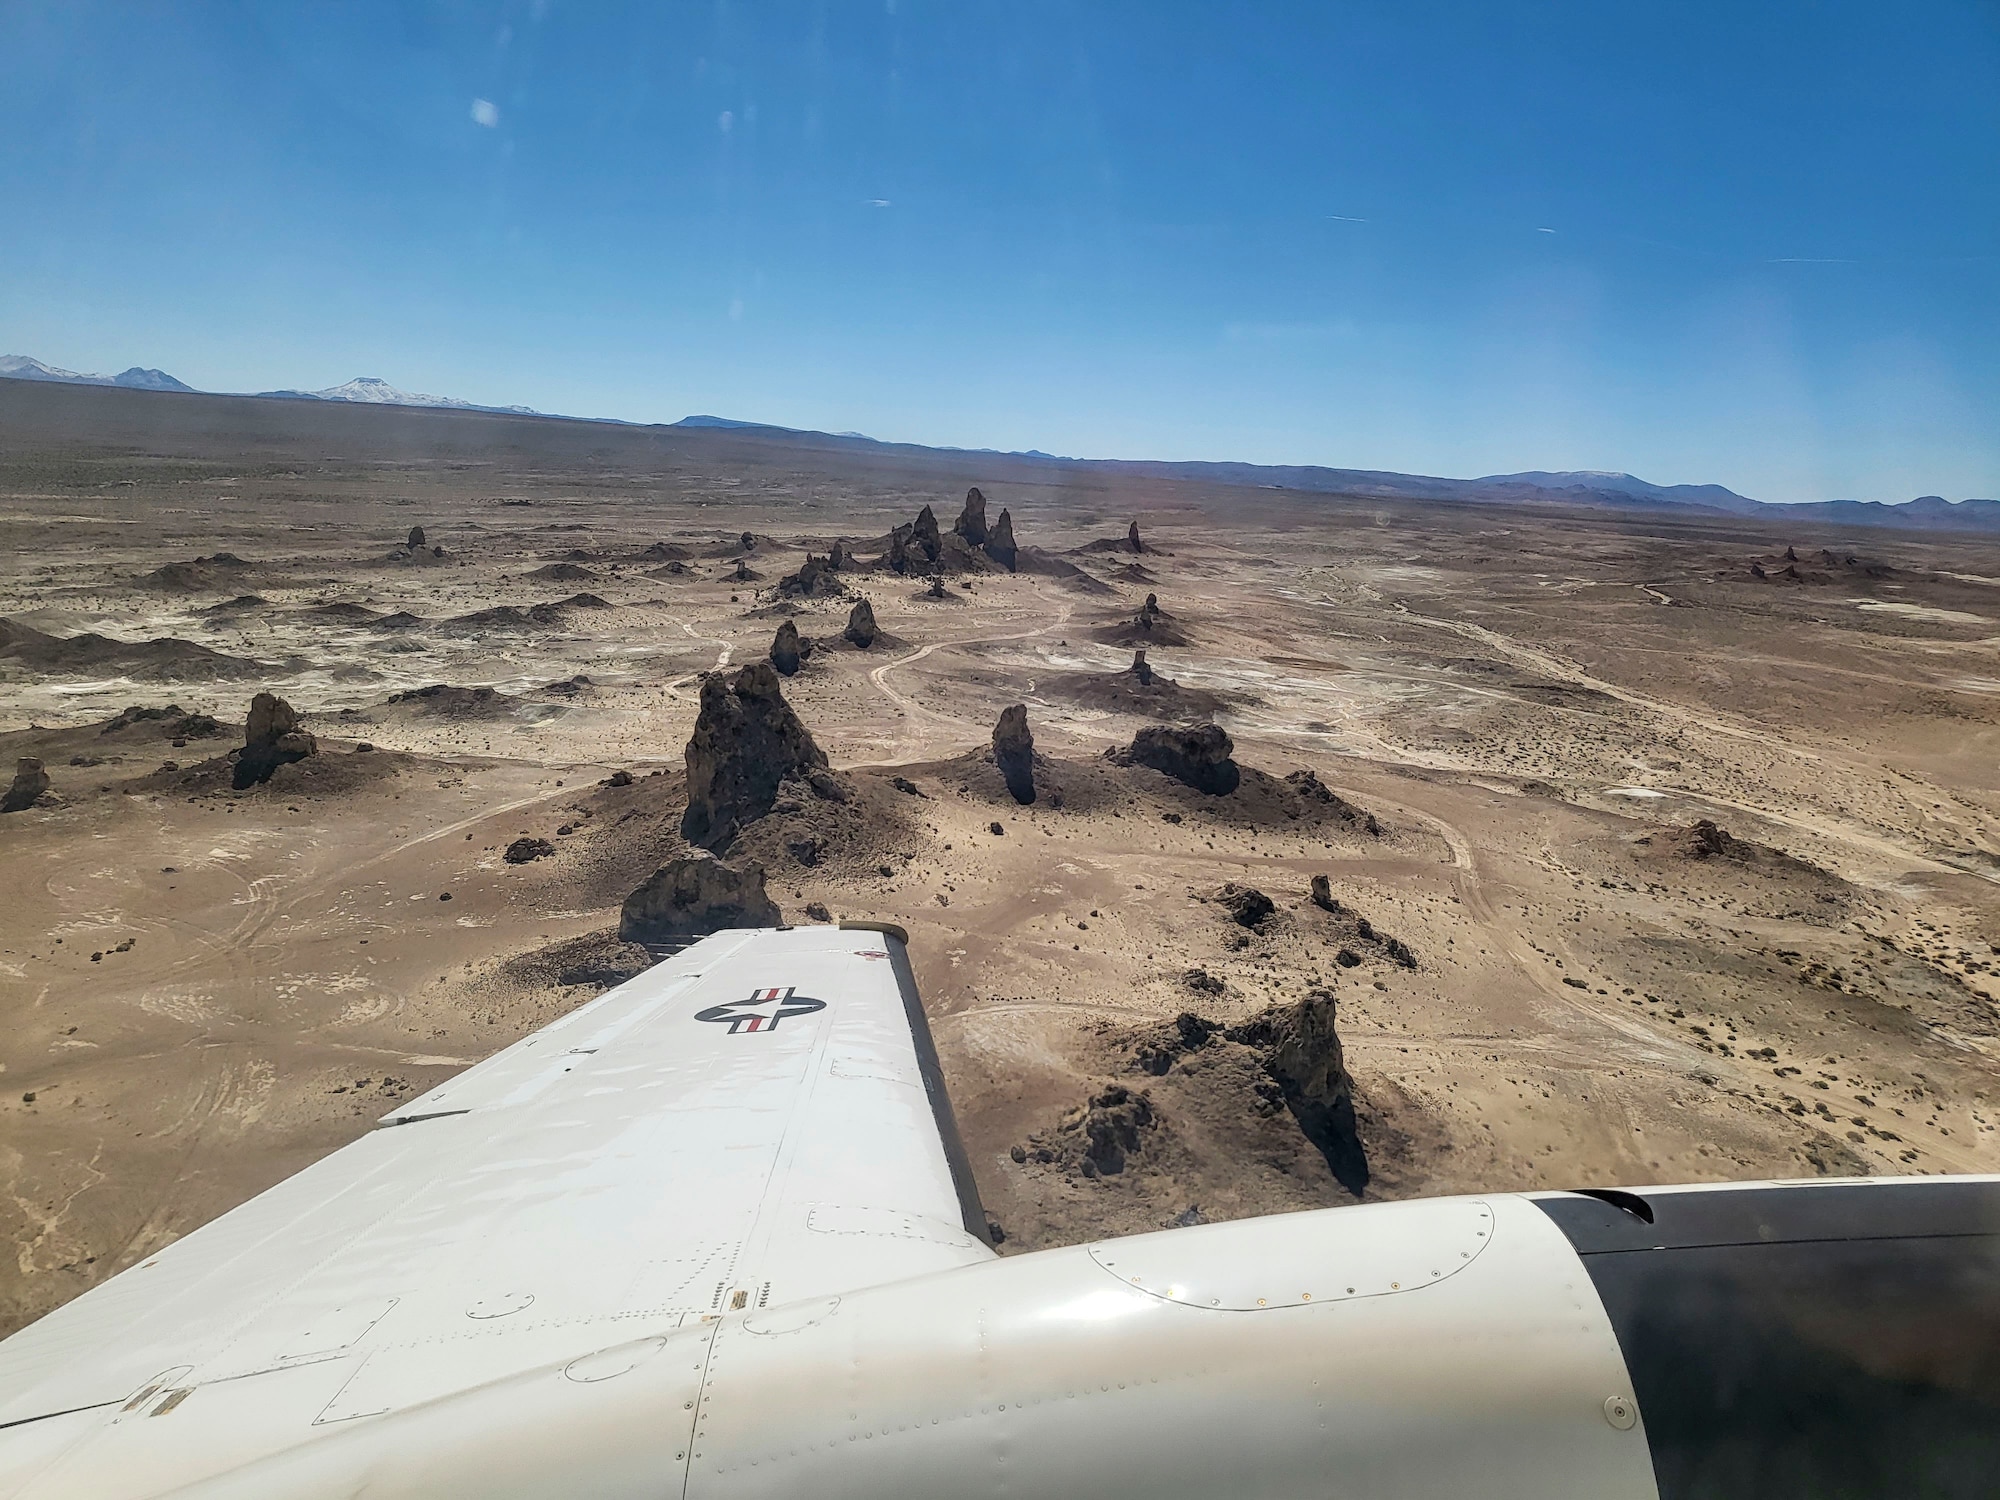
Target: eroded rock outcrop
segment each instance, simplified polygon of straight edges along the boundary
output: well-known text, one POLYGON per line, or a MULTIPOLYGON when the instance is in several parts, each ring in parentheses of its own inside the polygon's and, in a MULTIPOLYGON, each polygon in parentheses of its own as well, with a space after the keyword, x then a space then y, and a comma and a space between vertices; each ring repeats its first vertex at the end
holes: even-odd
POLYGON ((801 667, 805 653, 802 641, 794 621, 787 619, 781 623, 776 632, 769 654, 770 661, 779 674, 786 676, 795 675, 801 667))
POLYGON ((1283 1092, 1284 1101, 1307 1139, 1322 1153, 1334 1177, 1351 1192, 1362 1194, 1371 1174, 1358 1132, 1350 1077, 1345 1070, 1343 1049, 1336 1028, 1336 1000, 1330 990, 1313 989, 1294 1007, 1274 1007, 1224 1033, 1229 1039, 1262 1049, 1266 1071, 1283 1092))
POLYGON ((939 526, 932 505, 926 504, 921 509, 915 521, 910 542, 912 550, 928 564, 936 563, 942 551, 942 539, 939 526))
POLYGON ((1198 790, 1214 795, 1225 795, 1236 790, 1241 781, 1241 769, 1233 759, 1233 742, 1225 731, 1212 723, 1181 726, 1149 726, 1136 733, 1129 748, 1117 757, 1120 761, 1156 769, 1198 790))
POLYGON ((1129 671, 1142 686, 1149 686, 1155 681, 1155 675, 1147 660, 1146 649, 1136 647, 1129 671))
POLYGON ((1136 554, 1144 551, 1139 529, 1135 520, 1134 521, 1129 524, 1127 538, 1127 542, 1131 551, 1136 554))
POLYGON ((974 547, 983 547, 988 539, 989 531, 985 511, 985 498, 979 488, 973 487, 968 490, 964 507, 953 528, 954 533, 974 547))
POLYGON ((844 638, 862 649, 869 649, 875 642, 879 633, 872 606, 865 597, 854 605, 843 633, 844 638))
POLYGON ((826 772, 827 758, 782 695, 777 673, 769 662, 746 665, 730 679, 715 673, 703 682, 697 723, 685 751, 689 802, 681 832, 691 842, 712 847, 724 846, 742 826, 770 812, 785 778, 826 772))
POLYGON ((0 797, 0 813, 12 813, 29 809, 50 789, 51 783, 42 759, 34 757, 19 757, 12 783, 0 797))
POLYGON ((996 523, 992 527, 983 548, 985 555, 1011 572, 1017 571, 1018 553, 1009 510, 1003 508, 996 523))
POLYGON ((232 780, 237 790, 268 781, 280 766, 317 755, 316 738, 300 729, 298 717, 287 701, 266 691, 254 695, 246 720, 244 747, 238 752, 232 780))
POLYGON ((1005 708, 997 721, 992 738, 994 758, 1010 793, 1019 804, 1028 805, 1036 801, 1033 739, 1028 725, 1025 705, 1017 704, 1005 708))
POLYGON ((778 585, 778 593, 790 597, 821 597, 845 593, 845 587, 838 578, 831 560, 808 553, 799 570, 782 578, 778 585))
POLYGON ((783 921, 781 912, 766 892, 764 869, 756 863, 728 864, 711 857, 699 856, 669 862, 628 896, 622 905, 617 936, 623 942, 650 945, 672 945, 724 929, 777 926, 783 921))

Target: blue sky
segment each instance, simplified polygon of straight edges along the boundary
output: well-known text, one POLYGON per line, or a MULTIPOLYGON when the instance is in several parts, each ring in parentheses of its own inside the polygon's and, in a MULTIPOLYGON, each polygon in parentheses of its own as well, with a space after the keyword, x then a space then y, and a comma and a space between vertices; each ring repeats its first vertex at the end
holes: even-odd
POLYGON ((1766 500, 2000 496, 2000 9, 1989 3, 1459 4, 869 3, 134 5, 0 3, 0 349, 90 371, 155 364, 206 390, 329 385, 359 374, 479 401, 651 421, 704 412, 917 441, 1107 456, 1302 462, 1463 475, 1531 468, 1622 468, 1661 482, 1719 482, 1766 500))

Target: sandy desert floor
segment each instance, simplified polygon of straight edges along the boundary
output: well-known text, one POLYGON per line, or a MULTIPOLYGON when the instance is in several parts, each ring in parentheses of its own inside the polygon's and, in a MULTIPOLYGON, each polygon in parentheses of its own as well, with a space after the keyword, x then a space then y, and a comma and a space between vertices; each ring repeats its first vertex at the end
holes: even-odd
POLYGON ((1180 1012, 1230 1024, 1317 986, 1334 991, 1375 1196, 1820 1174, 2000 1170, 1994 1095, 2000 1019, 2000 546, 1958 537, 1773 531, 1713 517, 1407 504, 1133 479, 991 455, 865 450, 766 436, 0 385, 0 765, 41 756, 57 796, 0 822, 0 1218, 16 1253, 0 1267, 0 1332, 18 1326, 365 1130, 389 1107, 600 992, 579 963, 629 890, 672 853, 701 673, 763 657, 781 618, 830 640, 865 595, 888 639, 817 650, 785 693, 859 796, 811 841, 781 818, 744 835, 789 920, 807 908, 904 923, 984 1202, 1014 1251, 1168 1224, 1354 1201, 1284 1112, 1271 1110, 1248 1050, 1220 1041, 1148 1070, 1180 1012), (929 502, 947 528, 974 484, 1045 569, 954 578, 940 601, 917 580, 866 568, 842 574, 849 597, 787 603, 774 585, 838 536, 871 562, 890 528, 929 502), (1242 764, 1279 778, 1306 769, 1377 825, 1203 793, 1103 757, 1146 723, 1211 703, 1242 764), (1123 1173, 1089 1178, 1035 1150, 1111 1083, 1147 1091, 1154 1120, 1123 1173), (243 792, 219 768, 260 688, 298 707, 322 752, 243 792), (1017 807, 984 753, 1001 708, 1024 702, 1052 796, 1017 807), (1148 658, 1177 690, 1131 690, 1132 618, 1149 591, 1166 613, 1148 658), (1214 898, 1226 881, 1266 891, 1277 913, 1252 933, 1214 898), (500 856, 518 836, 549 838, 555 855, 516 867, 500 856), (1312 876, 1327 875, 1337 913, 1307 899, 1312 876))

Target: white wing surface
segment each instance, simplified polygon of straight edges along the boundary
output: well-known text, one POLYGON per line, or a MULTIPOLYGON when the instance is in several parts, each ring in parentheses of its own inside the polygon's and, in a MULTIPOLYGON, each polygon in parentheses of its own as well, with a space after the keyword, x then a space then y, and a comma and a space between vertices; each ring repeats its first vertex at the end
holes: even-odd
POLYGON ((820 927, 714 935, 392 1113, 368 1135, 0 1343, 0 1495, 151 1493, 350 1423, 725 1313, 814 1298, 991 1258, 901 938, 875 931, 820 927), (127 1488, 142 1437, 167 1470, 127 1488), (100 1461, 122 1482, 92 1491, 100 1461), (197 1441, 167 1441, 177 1422, 197 1441))

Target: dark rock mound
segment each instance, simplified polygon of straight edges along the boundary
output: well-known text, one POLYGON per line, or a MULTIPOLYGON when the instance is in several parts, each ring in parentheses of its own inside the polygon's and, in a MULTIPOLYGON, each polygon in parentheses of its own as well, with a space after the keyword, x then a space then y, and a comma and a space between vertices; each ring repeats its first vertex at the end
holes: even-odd
POLYGON ((1089 1178, 1123 1173, 1131 1157, 1141 1154, 1159 1124, 1149 1094, 1113 1082, 1063 1118, 1053 1130, 1035 1136, 1037 1160, 1061 1164, 1089 1178))
POLYGON ((1133 615, 1112 621, 1098 627, 1093 632, 1093 638, 1106 643, 1139 647, 1185 646, 1190 643, 1190 638, 1181 623, 1159 606, 1157 593, 1148 593, 1141 607, 1133 615))
POLYGON ((1266 924, 1276 913, 1275 903, 1265 893, 1253 887, 1230 882, 1223 885, 1214 898, 1236 924, 1257 932, 1263 932, 1266 924))
POLYGON ((1149 726, 1137 732, 1127 750, 1113 753, 1116 763, 1150 767, 1209 795, 1226 795, 1236 790, 1241 780, 1241 770, 1233 758, 1233 743, 1226 732, 1212 723, 1180 726, 1149 726))
POLYGON ((513 840, 504 851, 503 858, 507 863, 517 865, 529 863, 539 859, 553 856, 556 851, 554 844, 547 839, 524 836, 513 840))
POLYGON ((782 675, 788 677, 797 674, 811 649, 811 643, 802 639, 794 621, 786 618, 777 629, 768 655, 772 665, 782 675))
POLYGON ((1665 851, 1683 858, 1698 860, 1722 858, 1743 862, 1754 861, 1757 847, 1737 838, 1711 820, 1701 819, 1683 829, 1676 830, 1666 840, 1665 851))
POLYGON ((570 562, 558 562, 545 565, 523 575, 527 580, 553 582, 594 582, 599 580, 600 575, 591 568, 570 562))
POLYGON ((1131 665, 1124 673, 1068 673, 1043 680, 1039 685, 1043 694, 1093 708, 1166 720, 1185 721, 1210 716, 1227 706, 1229 699, 1203 689, 1186 687, 1158 673, 1150 665, 1144 648, 1137 648, 1131 665))
POLYGON ((4 793, 0 793, 0 813, 13 813, 29 809, 50 790, 51 782, 41 759, 34 757, 19 757, 11 784, 4 793))
POLYGON ((538 987, 580 987, 603 991, 626 982, 652 966, 656 957, 642 946, 619 939, 615 929, 606 929, 553 943, 511 959, 502 965, 502 972, 517 983, 538 987))
POLYGON ((245 744, 236 757, 233 785, 240 790, 269 781, 279 766, 315 756, 319 750, 314 737, 300 728, 298 717, 287 701, 267 692, 259 692, 253 699, 246 719, 245 744))
POLYGON ((211 592, 237 585, 256 569, 256 565, 229 552, 219 552, 211 556, 198 556, 190 561, 169 563, 136 579, 138 585, 171 592, 211 592))
MULTIPOLYGON (((545 629, 559 627, 569 623, 575 612, 608 610, 615 607, 608 601, 591 593, 578 593, 562 600, 528 606, 502 605, 453 617, 443 622, 446 627, 467 630, 545 629)), ((378 628, 388 627, 386 618, 378 623, 378 628)))
POLYGON ((624 900, 617 936, 623 942, 648 945, 675 945, 723 929, 777 926, 783 917, 766 892, 764 869, 756 863, 732 866, 710 857, 676 859, 659 870, 624 900))
POLYGON ((140 730, 148 738, 162 738, 174 742, 218 737, 225 732, 222 723, 207 713, 185 711, 177 703, 158 707, 131 705, 102 724, 97 731, 100 737, 130 738, 126 731, 140 730))
POLYGON ((407 534, 406 545, 412 551, 422 548, 426 545, 426 537, 424 529, 420 526, 413 526, 407 534))
POLYGON ((1008 790, 1018 804, 1029 805, 1036 801, 1033 739, 1028 725, 1025 705, 1015 704, 1003 710, 996 724, 992 738, 994 760, 1004 779, 1008 790))
POLYGON ((460 719, 490 719, 507 717, 521 700, 488 686, 467 687, 436 683, 389 695, 383 706, 406 715, 460 719))
POLYGON ((171 637, 129 643, 89 632, 67 637, 55 637, 14 620, 0 620, 0 660, 49 676, 113 673, 142 681, 169 682, 240 679, 270 671, 265 664, 219 653, 199 644, 171 637))
POLYGON ((845 639, 863 649, 868 649, 876 643, 879 634, 872 606, 866 598, 857 601, 850 613, 849 620, 842 634, 845 639))
POLYGON ((744 826, 769 812, 777 800, 779 785, 789 776, 827 770, 828 759, 782 696, 777 673, 769 663, 753 663, 742 668, 730 681, 715 673, 703 681, 698 718, 686 751, 688 808, 682 822, 682 834, 692 843, 721 848, 744 826))
POLYGON ((387 633, 401 632, 422 626, 425 622, 423 618, 407 611, 397 611, 380 617, 371 623, 370 628, 376 631, 387 633))
POLYGON ((270 600, 254 594, 243 594, 230 599, 202 608, 199 613, 206 616, 233 616, 252 612, 269 606, 270 600))
POLYGON ((1138 525, 1134 520, 1129 524, 1127 533, 1124 537, 1096 539, 1075 550, 1081 553, 1115 553, 1138 554, 1148 550, 1142 545, 1138 525))

